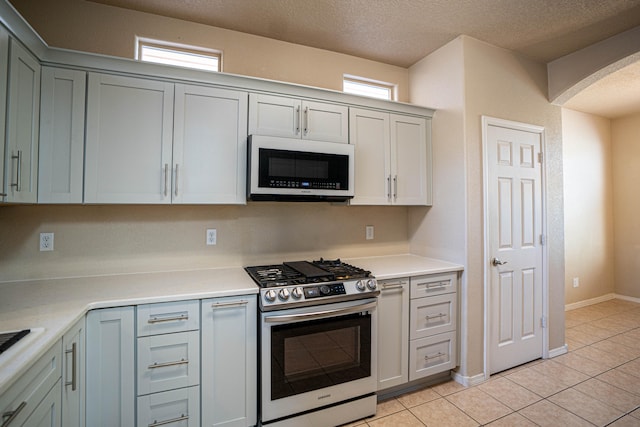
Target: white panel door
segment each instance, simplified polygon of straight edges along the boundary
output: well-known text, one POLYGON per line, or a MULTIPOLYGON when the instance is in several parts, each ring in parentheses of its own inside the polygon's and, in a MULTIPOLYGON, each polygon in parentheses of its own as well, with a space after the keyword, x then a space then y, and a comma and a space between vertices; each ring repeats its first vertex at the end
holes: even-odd
POLYGON ((430 186, 427 174, 427 166, 430 161, 427 156, 431 153, 430 147, 427 147, 426 119, 422 118, 392 114, 390 118, 391 128, 391 161, 392 203, 400 205, 427 205, 430 186))
POLYGON ((43 67, 42 72, 40 124, 39 164, 38 181, 38 203, 83 203, 83 175, 84 153, 86 72, 49 67, 43 67))
POLYGON ((349 110, 346 106, 302 100, 302 138, 312 140, 345 143, 349 143, 349 110))
POLYGON ((65 427, 81 427, 85 426, 85 353, 85 317, 83 317, 64 335, 62 340, 63 344, 62 385, 62 425, 65 427))
POLYGON ((378 281, 381 293, 378 302, 378 383, 377 388, 380 390, 404 384, 408 381, 409 316, 409 278, 378 281))
POLYGON ((270 95, 252 93, 249 97, 249 134, 286 137, 295 138, 300 138, 302 130, 301 103, 299 99, 270 95))
POLYGON ((355 146, 355 195, 349 204, 356 205, 386 205, 390 203, 390 193, 391 192, 389 113, 352 108, 349 113, 350 117, 350 143, 355 146))
POLYGON ((6 119, 8 67, 9 61, 9 32, 0 24, 0 100, 5 100, 0 103, 0 201, 4 201, 7 193, 7 189, 5 186, 5 128, 6 119))
POLYGON ((171 168, 174 91, 173 83, 136 78, 90 73, 88 85, 85 178, 85 203, 144 203, 167 204, 171 202, 171 168))
POLYGON ((490 303, 490 372, 495 373, 541 357, 543 349, 542 314, 542 229, 542 196, 540 155, 541 151, 541 135, 537 133, 491 125, 487 127, 488 224, 490 285, 489 291, 490 303))
POLYGON ((175 90, 175 111, 173 157, 173 194, 172 198, 174 203, 196 203, 200 204, 213 203, 240 204, 246 203, 246 183, 247 93, 207 87, 177 84, 175 90))

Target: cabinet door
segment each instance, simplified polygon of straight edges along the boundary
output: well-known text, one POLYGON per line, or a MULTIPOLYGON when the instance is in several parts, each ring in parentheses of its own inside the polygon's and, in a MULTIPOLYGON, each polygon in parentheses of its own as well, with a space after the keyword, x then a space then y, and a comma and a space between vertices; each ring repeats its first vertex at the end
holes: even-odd
POLYGON ((176 89, 173 155, 174 178, 173 183, 173 203, 213 203, 242 204, 246 203, 246 158, 247 124, 247 93, 214 88, 177 84, 176 89))
POLYGON ((390 173, 390 149, 389 114, 375 111, 350 108, 350 143, 355 145, 355 195, 349 204, 358 205, 385 205, 390 203, 391 188, 390 173))
POLYGON ((8 189, 5 186, 5 131, 7 99, 7 86, 8 74, 9 52, 9 34, 4 27, 0 24, 0 202, 5 201, 8 189))
POLYGON ((206 402, 202 409, 202 426, 223 426, 235 427, 256 425, 257 416, 257 311, 255 294, 246 296, 210 299, 202 301, 202 315, 201 330, 202 334, 201 381, 202 402, 206 402))
POLYGON ((349 111, 348 107, 339 105, 302 100, 302 138, 312 140, 342 143, 349 143, 349 111))
POLYGON ((410 341, 409 372, 409 380, 411 381, 429 376, 455 368, 457 357, 456 332, 448 332, 440 334, 410 341))
POLYGON ((38 187, 38 203, 82 203, 83 164, 84 158, 85 102, 86 73, 81 71, 43 67, 42 72, 41 97, 38 187))
POLYGON ((85 426, 84 395, 85 369, 85 318, 83 317, 64 335, 62 340, 63 344, 62 385, 62 425, 65 427, 81 427, 85 426))
POLYGON ((59 427, 61 426, 68 427, 68 424, 61 424, 61 409, 62 405, 60 387, 60 379, 49 391, 43 400, 38 405, 24 423, 19 425, 26 427, 59 427))
POLYGON ((6 202, 33 203, 37 202, 38 135, 40 96, 40 63, 16 41, 11 38, 10 45, 9 76, 7 93, 8 101, 6 128, 7 141, 6 156, 7 169, 6 174, 7 186, 7 195, 6 202))
POLYGON ((134 307, 120 307, 122 308, 103 309, 90 311, 87 316, 86 377, 86 419, 90 421, 92 426, 110 426, 131 427, 135 426, 135 364, 134 307))
POLYGON ((381 292, 378 302, 378 390, 384 389, 406 383, 408 379, 409 315, 409 278, 378 281, 381 292))
POLYGON ((189 427, 200 427, 200 395, 198 386, 185 388, 158 393, 138 397, 137 402, 138 413, 137 417, 138 421, 137 427, 145 427, 149 426, 154 427, 166 426, 189 427))
POLYGON ((393 203, 400 205, 427 205, 431 203, 430 179, 427 175, 427 165, 430 161, 431 150, 427 146, 427 120, 423 118, 397 115, 393 114, 390 116, 391 122, 391 166, 393 203))
POLYGON ((293 98, 253 93, 249 95, 249 134, 297 138, 301 138, 302 126, 301 100, 293 98))
POLYGON ((165 82, 136 78, 90 73, 88 85, 85 180, 85 203, 171 203, 171 163, 174 93, 174 84, 165 82))

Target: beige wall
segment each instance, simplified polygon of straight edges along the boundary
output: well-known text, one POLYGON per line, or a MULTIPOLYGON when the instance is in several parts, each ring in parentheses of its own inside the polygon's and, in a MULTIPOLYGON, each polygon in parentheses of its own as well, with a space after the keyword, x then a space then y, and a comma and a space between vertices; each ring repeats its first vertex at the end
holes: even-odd
POLYGON ((639 189, 640 177, 640 113, 633 116, 612 120, 612 143, 613 195, 614 229, 615 273, 616 293, 635 298, 640 298, 640 219, 640 193, 639 189))
POLYGON ((129 58, 134 58, 136 36, 216 49, 223 51, 223 72, 288 82, 342 91, 343 74, 350 74, 396 84, 398 85, 398 101, 408 102, 408 69, 328 51, 303 46, 171 18, 114 7, 83 0, 12 0, 13 5, 26 19, 50 46, 129 58))
POLYGON ((609 119, 567 109, 562 109, 562 128, 564 153, 565 235, 565 303, 570 304, 595 298, 615 292, 614 279, 614 227, 611 123, 609 119), (574 288, 572 282, 575 277, 579 278, 579 287, 574 288))

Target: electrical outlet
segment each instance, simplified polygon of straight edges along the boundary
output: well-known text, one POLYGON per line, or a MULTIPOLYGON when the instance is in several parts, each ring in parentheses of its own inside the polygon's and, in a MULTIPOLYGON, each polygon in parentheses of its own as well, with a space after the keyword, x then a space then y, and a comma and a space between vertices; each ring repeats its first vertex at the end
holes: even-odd
POLYGON ((374 227, 373 225, 369 225, 365 227, 366 240, 373 240, 374 238, 374 227))
POLYGON ((217 243, 217 230, 215 229, 207 229, 206 232, 206 245, 216 245, 217 243))
POLYGON ((579 277, 574 277, 573 280, 573 287, 575 288, 579 287, 579 277))
POLYGON ((53 251, 54 249, 54 233, 40 233, 40 241, 39 248, 40 246, 40 251, 53 251))

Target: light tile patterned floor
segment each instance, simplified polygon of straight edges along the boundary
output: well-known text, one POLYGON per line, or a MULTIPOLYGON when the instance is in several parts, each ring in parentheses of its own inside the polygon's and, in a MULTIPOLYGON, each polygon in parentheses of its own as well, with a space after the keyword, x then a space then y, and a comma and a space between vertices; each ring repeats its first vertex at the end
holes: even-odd
POLYGON ((377 416, 350 424, 349 427, 416 426, 440 427, 453 426, 559 426, 563 427, 586 426, 640 427, 640 304, 616 299, 566 312, 566 341, 569 347, 569 353, 552 359, 536 361, 492 376, 490 380, 476 386, 466 388, 452 381, 423 389, 378 403, 377 416))

